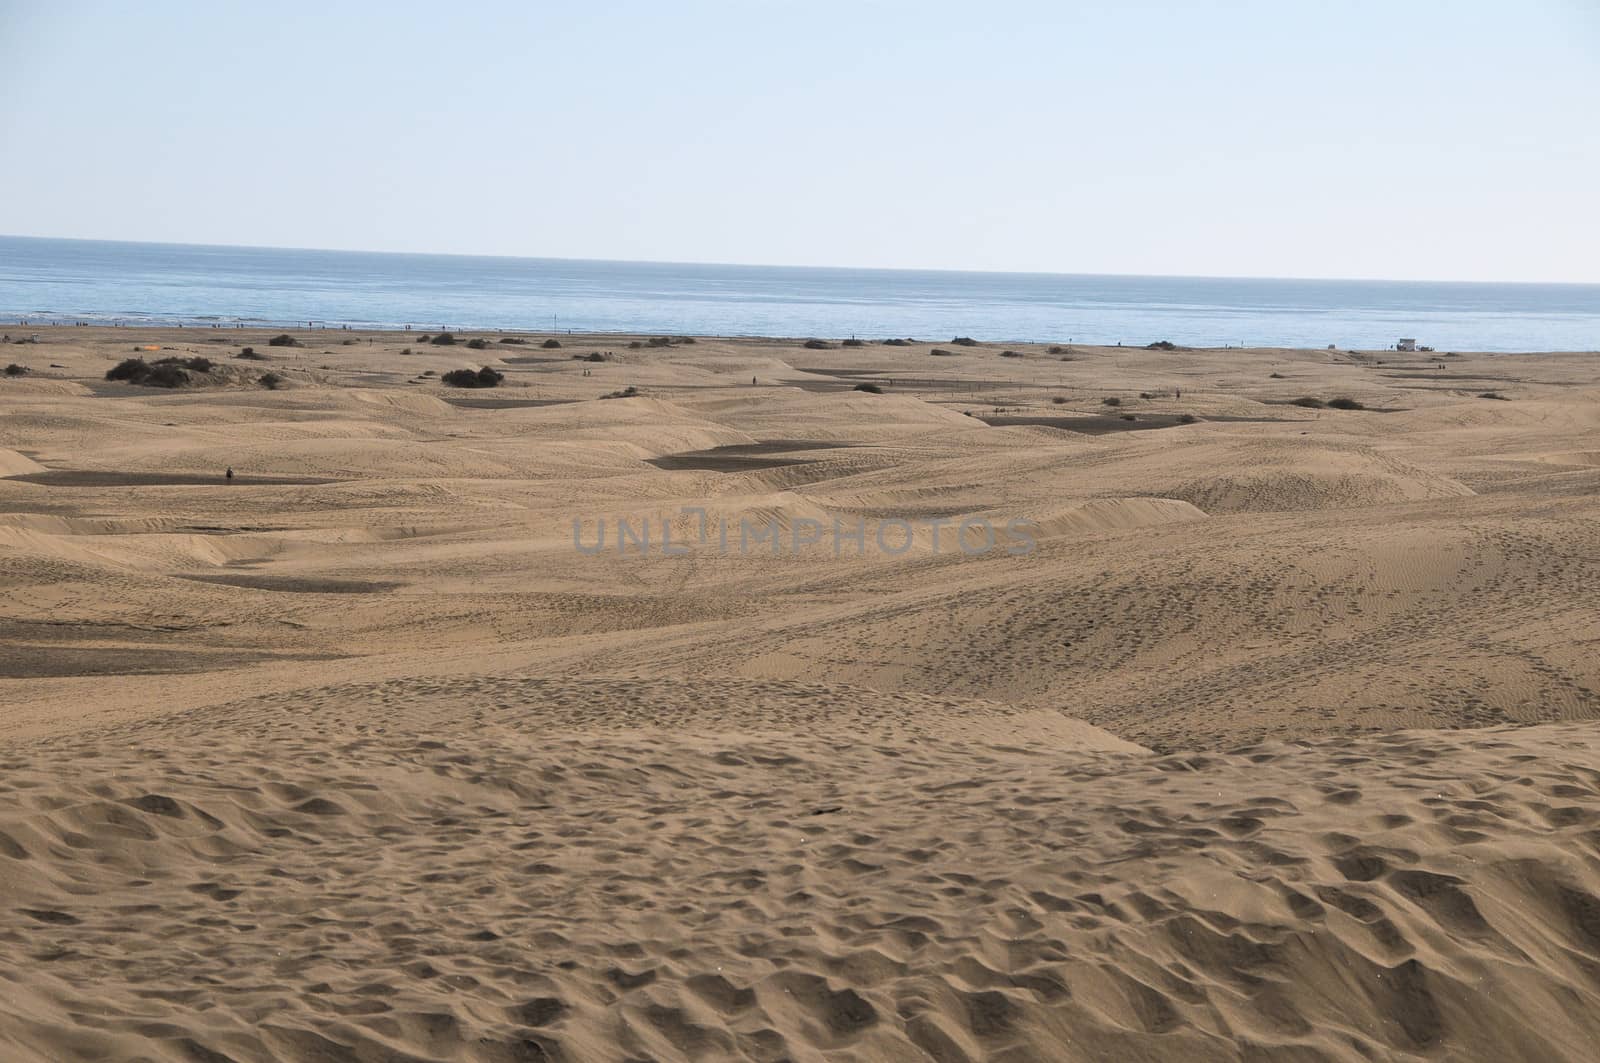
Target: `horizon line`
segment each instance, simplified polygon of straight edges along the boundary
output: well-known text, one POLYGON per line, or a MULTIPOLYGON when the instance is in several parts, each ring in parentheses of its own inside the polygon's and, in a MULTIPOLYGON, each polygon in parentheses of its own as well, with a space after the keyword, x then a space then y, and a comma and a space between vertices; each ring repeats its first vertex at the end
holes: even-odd
POLYGON ((1009 276, 1060 277, 1105 277, 1154 280, 1210 280, 1288 282, 1406 284, 1481 286, 1509 285, 1587 288, 1600 288, 1600 281, 1464 280, 1379 277, 1334 277, 1095 272, 1064 272, 1040 270, 965 269, 949 267, 860 266, 651 259, 584 258, 565 256, 518 255, 455 251, 411 251, 259 244, 211 243, 169 240, 138 240, 0 233, 0 239, 135 245, 165 247, 301 252, 330 254, 387 255, 403 257, 438 257, 530 261, 764 269, 1009 276))

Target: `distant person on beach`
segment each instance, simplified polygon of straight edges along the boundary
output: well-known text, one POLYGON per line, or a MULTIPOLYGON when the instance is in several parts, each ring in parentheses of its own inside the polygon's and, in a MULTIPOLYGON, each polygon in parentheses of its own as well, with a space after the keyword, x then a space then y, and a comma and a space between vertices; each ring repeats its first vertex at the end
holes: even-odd
POLYGON ((234 471, 231 466, 226 469, 225 478, 231 482, 234 478, 234 471))

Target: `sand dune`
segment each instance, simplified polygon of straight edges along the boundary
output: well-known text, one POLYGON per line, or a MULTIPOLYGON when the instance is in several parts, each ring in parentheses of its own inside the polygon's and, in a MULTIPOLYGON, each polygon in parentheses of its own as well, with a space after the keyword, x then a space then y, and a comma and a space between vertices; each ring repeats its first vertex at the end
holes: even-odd
POLYGON ((363 1059, 1196 1058, 1423 1059, 1465 1044, 1480 1058, 1584 1058, 1600 1029, 1593 1004, 1600 953, 1595 835, 1600 757, 1592 727, 1572 725, 1480 732, 1422 732, 1159 757, 1056 714, 1018 713, 993 704, 777 683, 469 678, 295 691, 7 750, 0 837, 5 873, 0 1041, 9 1059, 363 1059))
POLYGON ((14 451, 0 449, 0 476, 13 476, 39 472, 43 467, 30 459, 14 451))
POLYGON ((64 1060, 1589 1060, 1600 1035, 1600 458, 1593 357, 1460 355, 1438 364, 1319 351, 1147 351, 1030 345, 929 358, 930 344, 813 350, 785 340, 707 341, 659 349, 566 336, 556 358, 524 345, 405 353, 404 335, 231 359, 262 336, 155 330, 138 338, 226 365, 205 386, 164 393, 102 380, 134 340, 116 329, 43 330, 33 373, 0 384, 0 1060, 64 1060), (458 393, 427 376, 472 363, 507 373, 494 393, 458 393), (1033 529, 1029 551, 961 549, 1015 519, 1033 529), (617 522, 650 532, 650 549, 618 549, 617 522), (1343 395, 1367 411, 1295 406, 1343 395))

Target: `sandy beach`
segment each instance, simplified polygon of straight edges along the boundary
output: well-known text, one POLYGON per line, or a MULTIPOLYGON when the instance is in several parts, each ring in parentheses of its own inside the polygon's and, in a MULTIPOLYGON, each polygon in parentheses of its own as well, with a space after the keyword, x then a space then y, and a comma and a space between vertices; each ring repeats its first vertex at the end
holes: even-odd
POLYGON ((1 351, 0 447, 0 1053, 8 1061, 1010 1060, 1589 1060, 1600 1043, 1600 378, 1595 355, 866 342, 472 333, 440 346, 413 332, 293 331, 296 346, 269 346, 273 330, 20 327, 1 351), (170 390, 105 379, 131 357, 210 361, 170 390), (496 388, 448 388, 443 374, 488 366, 504 376, 496 388))

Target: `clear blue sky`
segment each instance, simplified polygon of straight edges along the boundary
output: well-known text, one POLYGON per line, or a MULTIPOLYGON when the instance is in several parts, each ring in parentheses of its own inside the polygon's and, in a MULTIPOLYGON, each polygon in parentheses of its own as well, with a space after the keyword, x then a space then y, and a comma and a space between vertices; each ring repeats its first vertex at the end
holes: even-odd
POLYGON ((0 2, 0 232, 21 235, 594 258, 1071 272, 1600 282, 1600 5, 1593 0, 1280 0, 1036 2, 680 0, 676 2, 206 3, 0 2))

